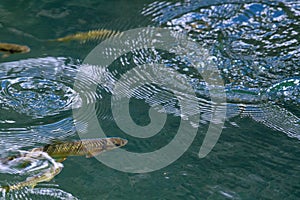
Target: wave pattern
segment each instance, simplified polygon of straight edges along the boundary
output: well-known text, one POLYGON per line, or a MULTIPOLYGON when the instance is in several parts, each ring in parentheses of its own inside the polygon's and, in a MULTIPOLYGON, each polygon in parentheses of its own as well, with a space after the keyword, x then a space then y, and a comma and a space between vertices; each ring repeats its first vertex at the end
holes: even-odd
MULTIPOLYGON (((142 12, 145 16, 151 16, 153 21, 162 27, 186 33, 200 44, 209 48, 217 60, 217 65, 226 84, 227 103, 228 101, 227 116, 248 116, 255 120, 260 122, 273 129, 281 131, 292 137, 300 138, 299 116, 300 112, 299 95, 299 68, 300 58, 298 30, 299 25, 300 4, 296 2, 260 2, 212 1, 204 3, 192 0, 187 2, 179 2, 157 1, 147 6, 142 12)), ((201 79, 197 78, 193 82, 197 91, 201 91, 201 79)))
MULTIPOLYGON (((11 187, 19 187, 18 184, 24 182, 31 180, 38 179, 47 173, 51 173, 51 171, 60 171, 63 165, 54 161, 49 155, 43 152, 34 152, 22 151, 14 151, 6 152, 11 156, 16 156, 16 158, 14 159, 1 158, 0 167, 0 173, 6 174, 6 181, 1 180, 1 185, 7 185, 11 187)), ((24 187, 12 189, 7 193, 0 188, 1 194, 1 199, 30 199, 34 197, 41 198, 46 198, 48 199, 52 197, 62 199, 77 199, 70 194, 61 190, 54 188, 34 188, 36 189, 29 188, 33 185, 24 185, 24 187)))
MULTIPOLYGON (((73 120, 71 116, 72 108, 78 108, 81 104, 81 99, 77 92, 72 89, 72 85, 74 81, 78 64, 76 60, 64 58, 45 57, 47 58, 30 59, 4 63, 0 63, 0 122, 1 126, 0 131, 0 164, 1 186, 6 185, 14 185, 26 180, 29 177, 36 177, 62 164, 55 162, 52 158, 45 154, 35 155, 32 153, 24 151, 32 148, 50 143, 54 140, 61 140, 74 135, 75 131, 73 120), (26 153, 26 155, 12 159, 6 159, 12 156, 26 153)), ((31 189, 26 187, 11 191, 8 193, 2 192, 2 199, 30 199, 34 197, 39 198, 77 199, 71 195, 54 187, 52 183, 48 188, 41 188, 31 189)))
MULTIPOLYGON (((23 60, 0 64, 0 149, 1 161, 0 166, 1 184, 13 184, 52 165, 52 161, 46 158, 25 158, 14 163, 3 159, 23 149, 28 149, 34 146, 48 143, 52 140, 62 139, 73 136, 75 132, 72 115, 72 109, 79 109, 83 104, 95 104, 98 119, 112 119, 111 108, 111 99, 114 95, 116 83, 123 77, 124 81, 118 86, 122 89, 116 98, 124 98, 141 100, 158 111, 187 119, 201 111, 200 125, 207 124, 211 121, 213 110, 221 110, 226 106, 227 110, 227 121, 236 116, 248 117, 273 129, 284 133, 291 137, 300 139, 300 75, 299 64, 300 58, 298 30, 299 25, 300 3, 280 2, 256 3, 252 1, 244 1, 237 3, 233 1, 209 1, 205 3, 194 0, 180 2, 156 1, 145 8, 142 12, 160 26, 172 30, 187 33, 191 38, 202 46, 215 60, 210 63, 217 66, 225 83, 227 101, 226 105, 216 105, 211 101, 206 83, 201 75, 202 69, 194 69, 189 61, 172 53, 151 49, 144 49, 134 50, 119 58, 109 67, 86 65, 77 60, 59 57, 51 57, 23 60), (161 85, 151 83, 151 75, 148 69, 136 66, 149 63, 162 64, 173 72, 166 76, 158 76, 165 73, 153 68, 161 85), (194 89, 196 98, 184 92, 187 83, 194 89), (184 111, 180 109, 179 101, 183 99, 189 104, 184 111), (134 70, 134 76, 126 77, 126 71, 134 70), (150 80, 148 84, 136 85, 146 79, 150 80), (96 91, 92 91, 88 88, 97 85, 96 91), (21 170, 17 167, 24 164, 26 168, 21 170), (171 90, 165 85, 175 85, 171 90), (72 88, 75 80, 77 84, 76 89, 72 88)), ((46 198, 77 199, 70 194, 56 188, 52 184, 46 188, 26 189, 14 192, 5 197, 9 199, 46 198)), ((82 132, 87 128, 89 119, 93 112, 87 109, 86 113, 78 118, 82 132)), ((119 49, 108 49, 107 54, 112 55, 118 55, 119 49)), ((135 49, 135 41, 126 41, 135 49)), ((192 125, 198 129, 199 123, 192 125)), ((206 56, 202 55, 201 59, 206 60, 206 56)))
MULTIPOLYGON (((45 118, 49 116, 58 115, 64 111, 71 110, 73 104, 79 103, 80 99, 77 94, 72 88, 72 75, 77 71, 65 65, 62 58, 54 59, 56 58, 45 58, 43 59, 31 59, 23 61, 4 63, 0 66, 1 85, 0 87, 1 91, 0 96, 1 112, 7 112, 7 110, 16 114, 27 116, 32 120, 45 118), (70 73, 65 73, 68 69, 70 73)), ((18 123, 16 120, 4 115, 5 120, 15 121, 18 123)))
POLYGON ((72 86, 76 72, 77 61, 65 58, 61 58, 45 57, 47 58, 20 60, 20 61, 4 63, 0 64, 0 74, 1 78, 0 83, 0 122, 1 126, 0 131, 1 143, 0 152, 8 148, 13 149, 19 149, 23 147, 29 147, 35 144, 43 144, 48 143, 52 140, 58 138, 63 138, 74 134, 74 129, 71 114, 72 109, 81 105, 81 99, 77 92, 72 89, 72 86))

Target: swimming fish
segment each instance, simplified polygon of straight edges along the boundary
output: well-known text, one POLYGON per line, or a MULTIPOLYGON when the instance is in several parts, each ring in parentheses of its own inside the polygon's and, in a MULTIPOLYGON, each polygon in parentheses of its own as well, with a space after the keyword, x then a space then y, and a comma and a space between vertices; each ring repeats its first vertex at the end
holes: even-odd
POLYGON ((106 151, 121 147, 127 144, 127 140, 125 139, 114 137, 110 137, 112 138, 106 138, 88 139, 76 141, 66 142, 62 142, 51 144, 49 144, 43 147, 37 148, 32 149, 32 151, 41 151, 45 152, 53 158, 54 158, 58 161, 62 162, 63 161, 69 156, 85 156, 88 158, 95 156, 105 151, 106 151))
POLYGON ((4 53, 2 56, 3 58, 7 57, 11 54, 20 53, 26 53, 30 52, 30 48, 28 46, 24 46, 16 44, 8 43, 0 43, 0 51, 4 53))
POLYGON ((104 39, 115 36, 121 35, 122 33, 118 31, 111 30, 105 29, 100 29, 98 30, 91 30, 87 32, 81 32, 63 37, 51 40, 49 41, 66 42, 76 40, 82 42, 80 43, 84 43, 91 40, 99 40, 104 39))
POLYGON ((8 192, 12 190, 18 190, 24 187, 31 187, 33 188, 38 184, 36 183, 45 182, 52 180, 56 175, 60 173, 62 168, 62 164, 61 163, 57 163, 61 165, 58 167, 51 167, 50 170, 45 173, 36 176, 30 177, 29 177, 24 181, 17 183, 13 185, 9 185, 0 187, 0 191, 3 191, 8 192))
MULTIPOLYGON (((0 188, 0 192, 8 192, 12 190, 18 190, 24 187, 29 187, 34 188, 38 183, 52 180, 56 175, 60 173, 63 167, 63 166, 61 163, 53 162, 51 167, 46 171, 35 176, 29 177, 24 181, 11 185, 1 186, 0 188)), ((43 153, 45 158, 46 157, 51 160, 53 158, 51 158, 44 152, 38 152, 41 156, 43 153)), ((24 156, 31 156, 29 155, 36 152, 30 152, 23 155, 24 156)))
MULTIPOLYGON (((22 154, 20 155, 24 157, 29 156, 33 153, 39 153, 43 154, 47 153, 45 157, 50 156, 49 160, 54 159, 60 162, 64 161, 68 156, 81 156, 85 155, 87 158, 95 156, 102 152, 110 150, 121 147, 127 144, 128 141, 125 139, 114 137, 107 138, 87 139, 83 140, 66 142, 62 142, 51 144, 45 145, 47 146, 32 149, 29 153, 22 154)), ((16 190, 20 189, 24 187, 30 187, 34 188, 38 182, 42 182, 49 181, 54 178, 58 174, 59 174, 63 166, 61 163, 54 162, 52 166, 47 171, 36 176, 28 177, 25 181, 17 183, 13 185, 9 185, 0 187, 0 192, 8 192, 12 190, 16 190)), ((7 161, 15 159, 17 157, 8 157, 7 161)))

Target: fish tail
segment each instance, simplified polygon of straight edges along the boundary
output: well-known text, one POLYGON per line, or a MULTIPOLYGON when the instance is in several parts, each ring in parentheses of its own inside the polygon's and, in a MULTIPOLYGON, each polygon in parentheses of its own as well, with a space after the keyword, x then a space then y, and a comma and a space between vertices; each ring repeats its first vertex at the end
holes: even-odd
POLYGON ((8 186, 1 186, 0 188, 0 192, 8 193, 10 190, 10 186, 6 185, 8 186))
POLYGON ((63 37, 63 38, 50 39, 44 40, 47 42, 68 42, 72 40, 73 39, 63 37))
POLYGON ((10 54, 8 53, 3 54, 2 56, 0 57, 5 58, 9 57, 10 54))
POLYGON ((79 43, 84 43, 88 41, 95 40, 100 40, 113 37, 116 36, 121 35, 121 32, 119 31, 104 29, 101 29, 97 30, 91 30, 87 32, 81 32, 63 37, 55 39, 51 39, 47 41, 58 42, 67 42, 72 40, 76 40, 81 42, 79 43))
POLYGON ((21 183, 18 183, 14 185, 9 185, 1 186, 0 188, 0 192, 4 192, 7 193, 13 190, 16 190, 21 189, 19 188, 26 186, 22 184, 24 183, 23 182, 19 182, 21 183))

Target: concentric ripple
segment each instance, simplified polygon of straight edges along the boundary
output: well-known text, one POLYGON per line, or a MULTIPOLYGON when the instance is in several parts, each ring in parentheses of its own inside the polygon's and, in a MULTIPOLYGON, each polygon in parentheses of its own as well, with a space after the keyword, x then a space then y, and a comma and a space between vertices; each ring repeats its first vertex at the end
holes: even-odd
MULTIPOLYGON (((153 22, 169 29, 184 32, 201 44, 211 49, 211 54, 216 56, 217 65, 226 84, 227 100, 230 104, 227 109, 228 117, 242 114, 262 123, 273 129, 281 131, 292 137, 300 138, 299 116, 300 112, 299 91, 300 53, 299 48, 299 28, 300 3, 295 1, 274 1, 262 3, 243 1, 212 1, 200 2, 195 0, 180 2, 157 1, 148 5, 141 13, 152 18, 153 22)), ((201 94, 205 94, 201 77, 194 77, 193 82, 195 89, 201 94)), ((185 74, 193 74, 189 68, 181 68, 185 74)))
POLYGON ((72 116, 72 108, 80 107, 81 99, 77 92, 72 89, 72 87, 79 63, 75 60, 66 58, 62 58, 46 57, 47 58, 30 59, 4 63, 0 63, 0 126, 1 124, 0 133, 0 153, 4 152, 9 149, 11 150, 26 149, 33 146, 47 144, 52 140, 61 139, 74 134, 75 132, 72 116))
MULTIPOLYGON (((72 108, 78 108, 81 104, 81 98, 76 91, 71 88, 79 65, 78 61, 66 58, 62 58, 46 57, 47 58, 30 59, 4 63, 0 64, 0 164, 1 186, 17 184, 31 178, 38 177, 45 173, 50 173, 62 167, 62 163, 57 163, 49 156, 42 152, 29 152, 25 150, 51 143, 54 140, 60 140, 75 135, 75 130, 72 117, 72 108)), ((14 190, 8 193, 3 192, 0 198, 11 199, 31 199, 34 195, 35 199, 44 198, 77 199, 70 194, 56 188, 52 184, 45 188, 30 189, 27 187, 14 190)))
POLYGON ((59 58, 48 57, 44 58, 22 60, 14 62, 2 63, 0 65, 0 122, 1 126, 0 131, 0 151, 1 155, 8 150, 12 150, 27 149, 33 146, 47 144, 52 140, 66 137, 74 134, 73 122, 71 116, 71 111, 72 107, 80 106, 80 98, 72 88, 73 77, 76 72, 76 62, 66 58, 59 58))
POLYGON ((200 43, 212 47, 212 53, 217 56, 220 70, 222 70, 225 82, 231 85, 242 85, 248 87, 266 87, 273 83, 286 78, 299 75, 299 40, 297 27, 299 27, 300 4, 295 2, 277 2, 275 1, 267 3, 239 3, 230 1, 220 4, 214 1, 206 2, 208 5, 204 6, 203 2, 194 0, 184 3, 156 2, 148 6, 143 12, 144 15, 151 15, 154 21, 170 29, 185 32, 200 43))
POLYGON ((72 88, 72 76, 76 71, 76 70, 64 64, 62 58, 57 59, 53 58, 45 58, 41 59, 32 59, 21 61, 1 64, 0 69, 1 78, 0 83, 0 100, 1 108, 0 113, 2 113, 0 120, 5 123, 9 120, 10 123, 24 123, 23 120, 27 123, 29 121, 34 122, 35 120, 47 123, 47 117, 58 115, 65 111, 71 110, 72 106, 80 104, 80 98, 76 92, 72 88))
POLYGON ((8 107, 21 114, 24 114, 33 118, 41 118, 57 114, 62 111, 70 109, 73 101, 76 100, 76 92, 69 87, 67 87, 61 83, 57 83, 50 80, 43 79, 31 77, 21 77, 23 78, 9 79, 4 80, 1 82, 1 86, 3 107, 7 106, 8 107))

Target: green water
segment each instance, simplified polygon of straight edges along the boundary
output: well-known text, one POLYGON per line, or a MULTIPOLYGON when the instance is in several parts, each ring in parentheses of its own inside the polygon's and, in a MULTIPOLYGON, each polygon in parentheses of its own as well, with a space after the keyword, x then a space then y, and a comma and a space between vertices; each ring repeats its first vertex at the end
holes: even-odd
MULTIPOLYGON (((49 182, 39 183, 33 190, 26 188, 0 196, 1 199, 171 199, 300 199, 300 127, 300 123, 299 27, 300 4, 296 1, 268 1, 264 2, 238 1, 161 1, 139 0, 39 1, 31 0, 14 2, 5 0, 0 2, 0 42, 13 43, 30 46, 31 52, 24 54, 14 54, 0 60, 1 91, 0 96, 0 148, 1 158, 6 157, 8 151, 26 150, 58 140, 68 140, 79 139, 78 132, 89 132, 89 111, 77 121, 80 125, 75 127, 73 119, 72 106, 80 101, 78 92, 87 91, 90 77, 107 77, 89 70, 84 79, 79 81, 79 88, 74 87, 75 77, 81 64, 90 51, 99 44, 102 40, 83 43, 76 41, 63 43, 46 41, 75 33, 98 29, 106 29, 122 31, 149 26, 158 27, 181 32, 187 35, 217 59, 216 65, 224 82, 228 105, 225 124, 221 136, 212 150, 204 159, 198 157, 200 147, 207 132, 212 113, 202 77, 186 62, 160 52, 132 52, 128 57, 128 63, 117 60, 110 69, 116 81, 127 69, 132 69, 136 60, 158 60, 187 77, 196 92, 201 112, 201 118, 196 127, 197 135, 188 149, 181 157, 164 168, 146 173, 131 173, 119 171, 105 165, 95 158, 71 157, 64 161, 62 172, 49 182)), ((98 121, 106 135, 126 138, 129 142, 123 149, 132 152, 141 153, 150 152, 162 148, 174 139, 179 128, 181 112, 174 94, 156 85, 148 86, 131 96, 129 105, 130 117, 138 126, 145 126, 152 122, 148 114, 150 107, 164 106, 167 119, 155 136, 143 139, 129 135, 116 124, 111 108, 112 93, 104 83, 94 92, 80 97, 84 100, 88 99, 94 102, 98 121)), ((23 175, 11 173, 0 164, 0 185, 12 184, 24 180, 34 172, 23 175)), ((189 98, 187 94, 182 94, 181 98, 189 98)), ((190 116, 194 110, 191 103, 190 116)), ((116 157, 121 163, 123 158, 116 157)), ((108 85, 114 82, 105 81, 108 85)))

